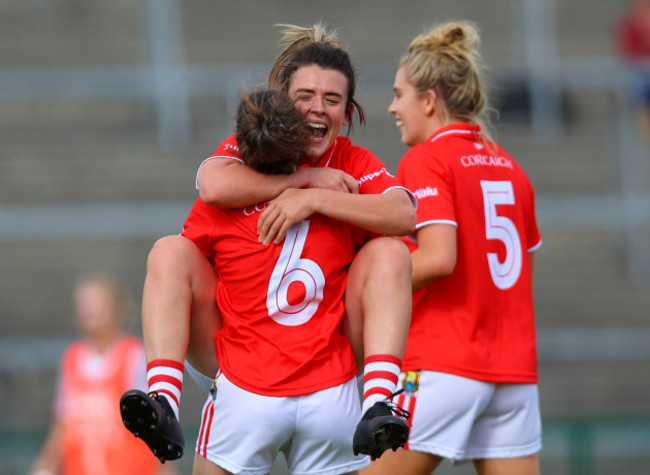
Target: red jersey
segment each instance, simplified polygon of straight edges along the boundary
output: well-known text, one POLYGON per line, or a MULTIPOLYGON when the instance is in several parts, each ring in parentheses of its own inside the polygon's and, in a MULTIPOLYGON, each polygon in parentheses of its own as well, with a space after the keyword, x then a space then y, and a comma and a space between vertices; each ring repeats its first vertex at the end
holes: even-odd
MULTIPOLYGON (((215 337, 219 366, 229 380, 248 391, 271 396, 293 396, 307 394, 344 383, 356 375, 356 365, 349 342, 338 329, 344 314, 344 298, 348 267, 359 247, 369 239, 370 233, 355 226, 316 214, 292 227, 281 244, 264 246, 258 241, 257 222, 265 203, 236 209, 219 209, 197 200, 185 224, 182 235, 192 240, 213 264, 218 276, 216 298, 223 317, 223 327, 215 337)), ((339 168, 359 179, 361 193, 382 193, 400 184, 387 172, 383 164, 369 151, 352 145, 348 138, 338 137, 334 145, 315 166, 339 168)), ((235 138, 231 137, 223 143, 214 156, 239 159, 235 138)))
MULTIPOLYGON (((453 124, 438 130, 428 141, 408 149, 398 168, 398 177, 418 198, 416 230, 435 223, 447 223, 457 227, 457 263, 451 275, 432 284, 414 294, 412 320, 402 370, 427 370, 444 372, 489 382, 537 383, 537 372, 534 315, 530 267, 528 252, 542 244, 535 217, 533 188, 523 170, 501 147, 489 151, 481 137, 479 126, 467 124, 453 124)), ((412 252, 418 246, 414 239, 405 239, 412 252)))
POLYGON ((157 474, 159 464, 145 444, 135 438, 124 426, 121 419, 118 402, 124 391, 133 387, 135 381, 145 383, 144 351, 140 340, 125 336, 104 355, 99 355, 92 346, 82 340, 68 347, 63 357, 57 397, 55 404, 56 417, 63 427, 63 474, 70 475, 99 474, 157 474))

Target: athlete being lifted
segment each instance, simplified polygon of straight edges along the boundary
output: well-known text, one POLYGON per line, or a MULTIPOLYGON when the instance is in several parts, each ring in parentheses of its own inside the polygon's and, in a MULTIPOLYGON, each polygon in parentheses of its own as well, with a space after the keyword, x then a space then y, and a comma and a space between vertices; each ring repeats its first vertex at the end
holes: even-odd
MULTIPOLYGON (((226 140, 200 171, 201 194, 218 169, 218 188, 224 195, 205 193, 222 210, 198 200, 181 235, 158 240, 149 257, 143 305, 143 323, 151 375, 165 375, 149 388, 158 395, 145 399, 145 405, 156 405, 161 398, 168 400, 164 385, 179 399, 182 382, 182 362, 187 351, 187 360, 204 375, 216 372, 214 353, 206 356, 205 346, 215 348, 205 336, 215 334, 221 324, 213 299, 215 286, 224 328, 216 334, 217 357, 221 370, 215 383, 219 397, 206 403, 202 435, 198 445, 197 466, 231 468, 255 463, 261 471, 269 469, 284 435, 273 433, 270 442, 256 432, 253 445, 239 443, 233 448, 231 431, 246 428, 287 409, 263 407, 262 401, 306 400, 318 401, 316 413, 297 422, 317 433, 320 447, 327 439, 342 471, 356 470, 367 462, 348 453, 354 431, 354 451, 377 457, 387 448, 401 447, 408 437, 408 426, 386 399, 394 392, 410 316, 410 261, 404 244, 378 233, 405 234, 412 230, 414 215, 412 197, 371 153, 337 134, 350 121, 355 110, 354 72, 348 55, 320 28, 288 30, 294 40, 276 62, 270 82, 281 86, 309 124, 310 140, 303 150, 303 168, 291 175, 264 175, 238 161, 236 137, 226 140), (349 342, 339 333, 339 322, 355 348, 358 361, 365 350, 364 415, 360 422, 354 394, 356 369, 349 342), (240 402, 249 396, 256 402, 245 405, 261 412, 221 410, 228 393, 240 402), (359 183, 358 193, 330 189, 333 176, 340 183, 359 183), (249 450, 261 449, 264 454, 258 461, 249 450), (223 237, 224 227, 238 230, 223 237), (320 184, 326 188, 293 188, 320 184), (205 255, 214 259, 216 274, 205 255), (242 265, 242 260, 251 258, 252 265, 242 265), (267 205, 245 208, 269 200, 267 205), (341 400, 350 408, 342 411, 341 400), (220 225, 206 227, 218 219, 220 225)), ((288 454, 288 463, 311 471, 327 461, 303 456, 310 447, 295 439, 296 451, 288 454)), ((142 401, 133 405, 125 394, 122 405, 137 407, 142 401)), ((178 455, 178 450, 161 454, 168 459, 178 455)), ((178 403, 171 398, 173 412, 178 403)))

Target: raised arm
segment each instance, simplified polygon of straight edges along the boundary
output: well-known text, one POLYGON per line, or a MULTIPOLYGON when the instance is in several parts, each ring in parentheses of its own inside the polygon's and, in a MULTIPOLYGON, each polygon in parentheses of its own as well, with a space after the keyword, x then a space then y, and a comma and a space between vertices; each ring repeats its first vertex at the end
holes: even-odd
POLYGON ((207 204, 224 208, 241 207, 255 204, 273 199, 288 188, 320 188, 348 193, 358 193, 358 181, 341 170, 326 168, 300 168, 296 173, 289 175, 270 175, 261 173, 233 159, 223 158, 215 158, 205 162, 199 170, 197 180, 200 198, 207 204))
POLYGON ((408 193, 403 188, 394 188, 382 194, 350 194, 321 189, 287 189, 277 198, 268 203, 258 222, 259 240, 265 244, 272 242, 280 243, 291 226, 315 213, 319 213, 329 217, 350 223, 373 232, 398 236, 413 233, 416 220, 414 206, 408 193))

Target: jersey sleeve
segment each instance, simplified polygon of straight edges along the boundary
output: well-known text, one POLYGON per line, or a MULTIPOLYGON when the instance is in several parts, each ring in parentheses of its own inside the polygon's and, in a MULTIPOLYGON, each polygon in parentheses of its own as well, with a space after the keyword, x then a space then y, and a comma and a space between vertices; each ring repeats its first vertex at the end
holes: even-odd
POLYGON ((359 194, 381 194, 393 189, 402 189, 407 192, 413 203, 415 208, 417 205, 417 201, 409 189, 395 176, 389 172, 383 162, 368 150, 360 147, 354 147, 353 156, 346 161, 353 167, 349 171, 345 170, 357 179, 359 183, 359 194))
POLYGON ((199 199, 197 199, 184 224, 181 235, 191 240, 210 261, 214 264, 213 228, 216 221, 217 208, 208 205, 199 199))
POLYGON ((425 148, 416 146, 409 149, 405 154, 398 167, 398 178, 415 196, 417 200, 417 216, 416 229, 435 223, 443 223, 457 225, 457 220, 454 203, 453 181, 451 172, 444 164, 444 162, 425 152, 425 148))
POLYGON ((235 160, 243 164, 244 162, 239 152, 238 143, 235 136, 233 135, 224 140, 212 154, 201 162, 197 171, 195 183, 196 189, 199 189, 198 179, 199 173, 204 164, 213 159, 228 159, 235 160))

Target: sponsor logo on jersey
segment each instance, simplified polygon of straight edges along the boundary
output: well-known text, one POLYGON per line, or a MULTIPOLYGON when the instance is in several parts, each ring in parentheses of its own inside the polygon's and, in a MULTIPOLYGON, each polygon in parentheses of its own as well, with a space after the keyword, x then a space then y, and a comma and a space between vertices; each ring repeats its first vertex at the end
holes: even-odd
POLYGON ((424 198, 427 197, 437 196, 438 195, 438 191, 437 187, 433 187, 427 186, 428 187, 418 189, 413 192, 417 199, 419 200, 424 198))
POLYGON ((237 154, 239 154, 239 149, 237 145, 226 143, 223 148, 224 148, 225 151, 231 151, 237 154))
POLYGON ((479 166, 493 166, 506 168, 513 169, 513 165, 511 160, 507 158, 500 156, 496 156, 480 154, 475 154, 473 155, 465 155, 460 158, 460 162, 464 167, 479 166))
POLYGON ((363 182, 372 180, 382 175, 392 176, 387 170, 386 168, 382 168, 381 170, 368 174, 364 176, 359 179, 359 184, 363 183, 363 182))

